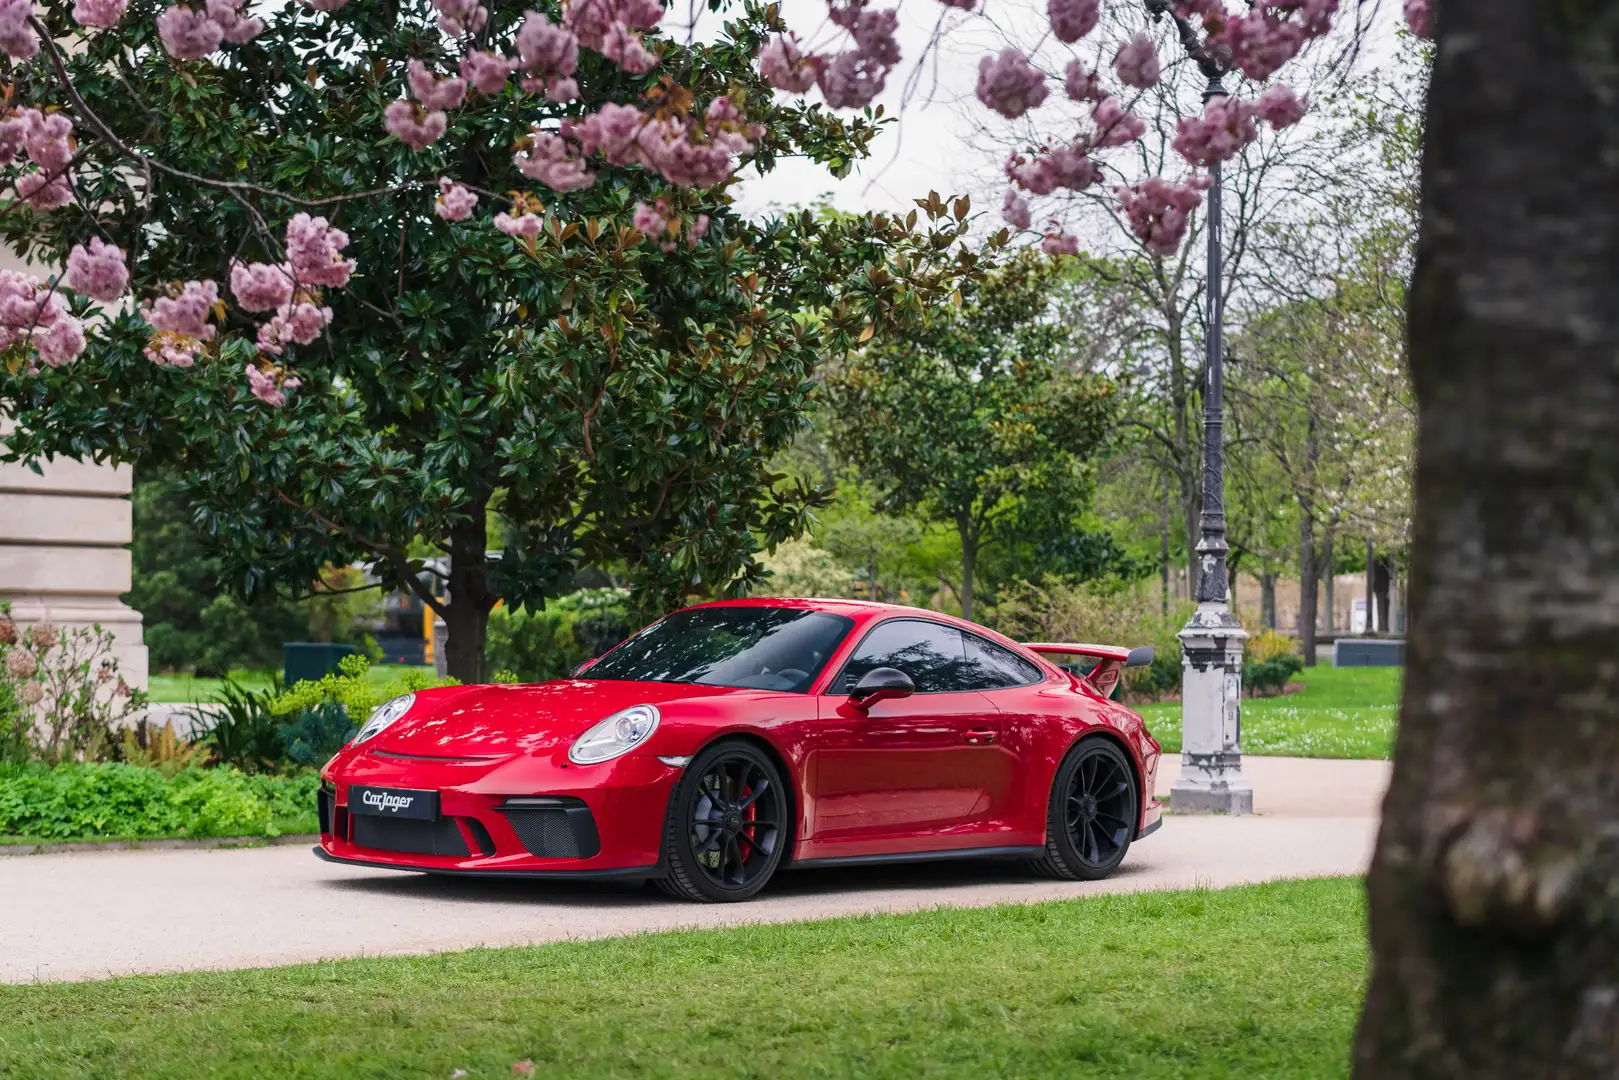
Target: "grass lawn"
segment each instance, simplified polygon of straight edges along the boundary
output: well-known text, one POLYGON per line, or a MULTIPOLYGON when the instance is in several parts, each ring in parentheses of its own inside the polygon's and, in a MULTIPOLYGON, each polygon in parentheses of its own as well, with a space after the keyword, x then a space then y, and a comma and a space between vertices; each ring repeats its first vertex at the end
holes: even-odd
MULTIPOLYGON (((1382 759, 1391 758, 1403 668, 1337 668, 1325 663, 1302 671, 1293 682, 1303 684, 1304 690, 1279 697, 1244 699, 1242 715, 1242 750, 1248 754, 1331 758, 1382 759)), ((1180 703, 1144 705, 1139 710, 1167 753, 1180 753, 1180 703)))
POLYGON ((1045 904, 666 934, 523 949, 481 950, 429 957, 352 960, 276 969, 129 978, 91 983, 0 987, 0 1075, 8 1077, 448 1077, 461 1068, 472 1078, 511 1077, 513 1062, 527 1060, 545 1077, 862 1078, 967 1077, 1339 1077, 1347 1075, 1348 1048, 1364 988, 1367 959, 1362 888, 1359 880, 1333 879, 1211 891, 1116 896, 1045 904))
MULTIPOLYGON (((149 694, 153 702, 178 703, 205 702, 223 686, 224 680, 216 678, 201 678, 185 674, 152 674, 149 678, 149 694)), ((371 667, 367 673, 368 680, 375 684, 389 683, 407 672, 432 673, 434 669, 429 665, 378 664, 371 667)), ((268 688, 277 672, 261 669, 238 669, 231 672, 231 678, 248 689, 258 690, 268 688)))

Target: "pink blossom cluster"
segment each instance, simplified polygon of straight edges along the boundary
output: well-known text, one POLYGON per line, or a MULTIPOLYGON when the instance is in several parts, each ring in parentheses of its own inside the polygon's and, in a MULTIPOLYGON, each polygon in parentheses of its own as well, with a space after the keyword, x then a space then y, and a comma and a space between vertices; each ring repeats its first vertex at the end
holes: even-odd
POLYGON ((72 12, 73 19, 82 26, 104 28, 111 28, 119 23, 127 10, 128 0, 76 0, 72 12))
POLYGON ((1060 230, 1056 230, 1046 233, 1041 246, 1043 252, 1054 257, 1065 255, 1073 256, 1079 254, 1079 245, 1077 237, 1060 230))
POLYGON ((1252 102, 1234 98, 1215 98, 1208 103, 1201 115, 1181 119, 1172 147, 1193 165, 1211 165, 1232 158, 1258 137, 1257 119, 1263 119, 1277 131, 1296 124, 1307 112, 1308 105, 1287 86, 1279 85, 1268 89, 1252 102))
POLYGON ((1009 160, 1006 171, 1016 185, 1037 195, 1047 195, 1059 188, 1082 192, 1101 178, 1100 165, 1088 154, 1086 145, 1082 142, 1071 146, 1055 148, 1028 161, 1018 156, 1009 160))
POLYGON ((645 47, 639 32, 653 28, 662 20, 664 9, 659 0, 565 0, 562 11, 562 24, 574 33, 578 42, 601 53, 631 74, 645 74, 657 64, 657 56, 645 47))
MULTIPOLYGON (((681 219, 665 200, 660 198, 653 204, 637 202, 632 219, 633 227, 649 239, 657 240, 662 251, 671 252, 677 247, 677 237, 681 235, 681 219)), ((696 214, 684 228, 684 239, 688 246, 692 246, 708 232, 710 218, 705 214, 696 214)))
POLYGON ((1077 102, 1091 101, 1098 102, 1107 96, 1102 87, 1099 73, 1092 72, 1082 60, 1076 59, 1069 63, 1065 75, 1065 92, 1070 99, 1077 102))
POLYGON ((1048 17, 1054 36, 1064 43, 1073 44, 1090 33, 1097 26, 1100 15, 1099 0, 1048 0, 1048 17))
POLYGON ((536 128, 528 139, 528 145, 514 156, 514 162, 521 173, 555 190, 564 192, 586 188, 594 183, 595 175, 572 151, 567 141, 555 133, 543 132, 536 128))
POLYGON ((1006 221, 1019 229, 1029 229, 1032 220, 1031 212, 1026 200, 1019 196, 1014 188, 1008 188, 1003 198, 1002 211, 1003 216, 1006 221))
POLYGON ((460 66, 461 77, 478 92, 487 96, 495 96, 502 92, 507 84, 510 75, 518 66, 517 60, 482 50, 472 50, 462 60, 460 66))
POLYGON ((1252 79, 1263 82, 1297 55, 1308 42, 1327 33, 1338 8, 1338 0, 1255 0, 1243 15, 1227 16, 1222 9, 1219 16, 1205 16, 1205 25, 1223 18, 1217 29, 1213 29, 1208 40, 1215 45, 1224 45, 1231 50, 1233 63, 1252 79))
POLYGON ((1202 203, 1203 194, 1211 182, 1205 177, 1194 177, 1181 184, 1172 184, 1159 177, 1152 177, 1132 187, 1118 186, 1115 190, 1128 219, 1132 232, 1147 251, 1162 256, 1172 256, 1179 248, 1189 226, 1191 213, 1202 203))
POLYGON ((40 170, 19 176, 16 181, 17 192, 37 211, 53 210, 72 201, 72 187, 67 171, 74 153, 72 122, 64 113, 46 113, 32 107, 13 112, 0 122, 0 168, 12 164, 21 152, 40 170))
POLYGON ((427 110, 444 111, 459 106, 465 98, 466 82, 461 78, 453 76, 438 77, 420 59, 411 59, 407 66, 406 81, 412 96, 427 110))
POLYGON ((610 103, 579 121, 564 121, 561 137, 537 131, 531 137, 531 145, 514 158, 520 171, 560 191, 589 186, 595 178, 569 146, 570 139, 582 155, 600 154, 610 165, 644 165, 678 187, 704 188, 723 182, 735 169, 734 157, 749 153, 763 132, 761 125, 748 123, 728 96, 712 100, 700 124, 682 116, 651 117, 635 106, 610 103))
POLYGON ((488 20, 488 9, 474 0, 432 0, 438 13, 437 23, 441 31, 448 36, 457 38, 477 34, 488 20))
POLYGON ((460 184, 453 182, 447 177, 440 177, 439 182, 439 194, 435 201, 435 213, 442 219, 449 221, 461 221, 469 218, 478 200, 477 194, 460 184))
POLYGON ((232 262, 228 284, 238 304, 243 310, 256 313, 275 309, 291 302, 296 284, 290 268, 284 264, 232 262))
POLYGON ((1044 102, 1048 93, 1044 75, 1030 65, 1019 50, 1009 48, 1002 51, 997 58, 984 57, 980 60, 976 91, 979 100, 1008 119, 1014 119, 1044 102))
POLYGON ((40 46, 36 34, 28 21, 33 12, 33 0, 0 0, 0 50, 13 60, 26 60, 37 54, 40 46))
POLYGON ((447 128, 447 110, 459 106, 465 99, 466 83, 462 78, 454 76, 438 77, 419 59, 412 59, 407 66, 406 83, 417 104, 401 98, 389 104, 384 113, 385 129, 413 150, 423 150, 442 136, 447 128))
POLYGON ((495 215, 494 222, 497 230, 507 235, 533 240, 538 237, 543 224, 542 219, 534 213, 523 213, 515 215, 501 212, 495 215))
POLYGON ((86 245, 74 245, 70 250, 67 265, 66 283, 73 291, 103 302, 110 302, 119 298, 126 290, 129 280, 125 253, 117 246, 92 237, 86 245))
POLYGON ((1404 0, 1404 15, 1410 31, 1419 38, 1430 39, 1433 35, 1433 13, 1434 3, 1430 0, 1404 0))
POLYGON ((171 295, 161 297, 141 308, 141 315, 156 331, 145 350, 147 357, 160 366, 187 368, 192 366, 207 342, 215 338, 216 328, 207 321, 219 301, 217 284, 212 281, 189 281, 177 288, 171 287, 171 295))
MULTIPOLYGON (((769 41, 759 55, 761 76, 775 88, 792 93, 804 93, 817 84, 828 105, 834 108, 854 108, 866 105, 881 92, 892 69, 901 59, 896 35, 898 20, 895 10, 875 11, 867 9, 867 0, 846 0, 832 5, 829 16, 834 24, 848 31, 853 47, 831 56, 806 53, 793 35, 778 35, 769 41)), ((973 6, 974 0, 964 0, 952 6, 973 6)))
POLYGON ((1127 145, 1142 137, 1146 129, 1145 122, 1124 107, 1116 97, 1106 96, 1096 103, 1092 110, 1092 120, 1095 130, 1089 141, 1093 148, 1102 149, 1127 145))
POLYGON ((760 74, 772 87, 790 93, 803 94, 816 84, 821 64, 818 57, 806 54, 800 49, 795 35, 779 34, 770 39, 759 54, 760 74))
POLYGON ((266 28, 263 19, 244 16, 245 0, 207 0, 202 10, 183 5, 169 6, 157 17, 156 25, 161 43, 170 55, 182 61, 201 59, 216 51, 223 42, 242 44, 258 36, 266 28))
POLYGON ((256 343, 261 352, 280 356, 286 344, 309 344, 316 340, 332 318, 332 310, 315 302, 314 295, 300 288, 291 301, 278 307, 274 316, 259 327, 256 343))
POLYGON ((538 12, 528 11, 515 39, 520 66, 526 72, 520 84, 526 92, 544 92, 548 99, 559 103, 572 100, 578 96, 578 85, 573 77, 577 69, 578 40, 573 31, 553 23, 538 12))
POLYGON ((1122 83, 1135 89, 1146 90, 1157 84, 1161 75, 1161 67, 1155 42, 1147 33, 1139 31, 1119 48, 1114 58, 1114 71, 1122 83))
POLYGON ((60 295, 33 277, 12 271, 0 271, 0 351, 21 344, 32 345, 38 361, 52 367, 60 367, 73 361, 83 352, 86 342, 82 325, 68 313, 60 295))
POLYGON ((272 407, 279 408, 286 404, 286 392, 301 386, 301 380, 282 369, 269 364, 264 368, 254 364, 247 364, 245 368, 250 390, 253 395, 272 407))
POLYGON ((306 213, 299 213, 290 220, 286 228, 285 246, 290 266, 299 285, 338 288, 346 286, 356 266, 355 260, 342 258, 341 251, 350 242, 347 234, 331 226, 324 217, 312 217, 306 213))
POLYGON ((351 0, 300 0, 314 10, 324 13, 329 13, 339 10, 347 5, 351 0))

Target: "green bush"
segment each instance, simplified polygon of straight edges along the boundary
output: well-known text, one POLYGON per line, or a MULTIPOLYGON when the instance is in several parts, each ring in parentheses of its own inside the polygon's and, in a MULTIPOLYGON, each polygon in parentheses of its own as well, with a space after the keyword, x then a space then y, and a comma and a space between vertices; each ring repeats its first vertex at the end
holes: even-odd
POLYGON ((186 770, 168 779, 154 769, 124 764, 72 764, 56 766, 0 767, 0 834, 42 840, 98 838, 135 839, 186 836, 275 836, 285 832, 313 832, 316 828, 314 800, 319 778, 311 771, 292 776, 251 776, 229 767, 186 770))
POLYGON ((250 690, 229 679, 209 700, 207 707, 190 710, 193 716, 204 729, 196 741, 208 747, 214 763, 230 765, 250 773, 274 771, 288 760, 287 746, 283 739, 280 720, 271 709, 272 702, 283 692, 278 676, 266 690, 250 690))
POLYGON ((1269 696, 1281 693, 1289 680, 1303 668, 1303 660, 1297 656, 1290 653, 1275 656, 1263 662, 1244 664, 1244 685, 1255 695, 1269 696))
POLYGON ((455 679, 439 679, 417 671, 406 671, 397 678, 384 682, 371 680, 368 676, 371 661, 364 655, 352 654, 341 659, 338 673, 330 673, 315 681, 302 680, 270 701, 270 709, 275 715, 284 717, 303 713, 325 703, 336 703, 343 706, 353 724, 361 723, 377 706, 394 697, 421 689, 459 684, 455 679))
POLYGON ((358 726, 343 705, 335 701, 323 702, 301 712, 295 720, 280 727, 280 735, 285 744, 287 757, 297 764, 318 768, 327 761, 355 735, 358 726))
POLYGON ((567 677, 579 663, 598 656, 620 642, 637 628, 628 611, 628 592, 620 589, 585 589, 549 602, 543 611, 514 612, 501 608, 490 613, 486 650, 490 670, 514 672, 522 682, 538 682, 567 677))

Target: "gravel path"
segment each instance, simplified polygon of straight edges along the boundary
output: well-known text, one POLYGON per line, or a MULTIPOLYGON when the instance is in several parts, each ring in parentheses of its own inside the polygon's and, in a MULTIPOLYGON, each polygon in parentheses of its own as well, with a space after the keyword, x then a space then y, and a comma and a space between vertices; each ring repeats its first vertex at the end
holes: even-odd
POLYGON ((132 973, 265 966, 340 957, 423 953, 477 946, 505 946, 673 929, 811 919, 942 906, 984 906, 1128 891, 1224 886, 1286 878, 1360 873, 1369 860, 1386 763, 1253 760, 1257 818, 1168 818, 1160 831, 1134 848, 1116 877, 1102 883, 1065 883, 1031 879, 1010 865, 970 863, 786 872, 755 901, 741 905, 703 906, 671 902, 649 888, 610 884, 557 884, 429 877, 326 864, 304 849, 97 852, 0 859, 0 983, 95 978, 132 973))

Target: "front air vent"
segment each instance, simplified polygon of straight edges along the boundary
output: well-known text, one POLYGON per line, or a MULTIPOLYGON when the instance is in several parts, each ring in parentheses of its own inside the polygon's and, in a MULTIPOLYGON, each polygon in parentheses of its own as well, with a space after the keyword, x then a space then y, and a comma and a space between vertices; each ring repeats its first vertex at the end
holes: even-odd
POLYGON ((600 853, 600 839, 590 811, 584 802, 578 798, 555 796, 509 797, 499 808, 506 816, 513 830, 530 854, 540 858, 586 859, 600 853))
POLYGON ((353 842, 356 846, 403 853, 465 857, 471 855, 460 830, 453 819, 446 817, 431 821, 389 818, 366 814, 352 814, 353 842))

